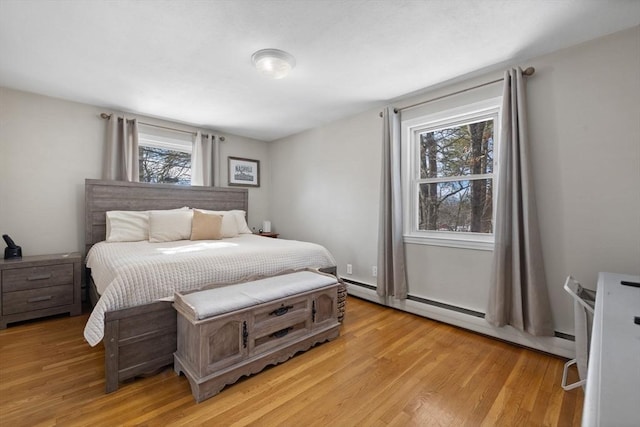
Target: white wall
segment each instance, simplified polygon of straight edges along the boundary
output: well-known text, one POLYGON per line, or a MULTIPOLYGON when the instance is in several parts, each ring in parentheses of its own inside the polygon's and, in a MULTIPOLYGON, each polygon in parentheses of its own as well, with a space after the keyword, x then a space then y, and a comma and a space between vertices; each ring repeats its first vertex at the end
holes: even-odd
POLYGON ((573 331, 572 311, 561 285, 566 275, 572 274, 587 287, 595 288, 598 271, 609 271, 640 275, 640 26, 626 31, 544 57, 534 62, 537 72, 528 87, 531 123, 530 138, 536 145, 532 151, 542 232, 542 242, 557 331, 573 331))
POLYGON ((249 187, 249 208, 247 221, 250 228, 255 228, 256 231, 261 228, 263 220, 268 219, 270 201, 269 197, 270 181, 270 161, 268 153, 268 143, 257 140, 234 135, 224 134, 226 140, 220 143, 220 182, 223 187, 228 186, 228 156, 246 158, 259 161, 260 177, 260 187, 249 187))
POLYGON ((377 243, 378 199, 380 180, 381 148, 381 123, 376 110, 348 118, 270 144, 272 190, 271 195, 271 213, 272 227, 285 238, 310 241, 322 244, 329 249, 336 259, 340 275, 346 275, 346 263, 353 264, 353 277, 367 283, 371 274, 371 267, 376 264, 377 243))
MULTIPOLYGON (((84 247, 84 179, 90 178, 101 179, 106 123, 98 115, 106 109, 4 88, 0 88, 0 233, 9 235, 23 248, 23 255, 82 251, 84 247)), ((226 141, 221 144, 221 183, 227 184, 227 156, 245 157, 260 160, 261 174, 261 187, 249 189, 249 225, 258 225, 268 213, 269 175, 268 147, 266 143, 232 135, 225 135, 226 141)), ((183 124, 176 124, 140 116, 145 122, 176 126, 183 129, 196 129, 183 124)))
MULTIPOLYGON (((528 100, 534 174, 548 284, 556 331, 573 334, 573 305, 562 289, 564 277, 571 273, 589 287, 595 288, 598 270, 640 274, 640 107, 640 26, 635 28, 522 63, 536 67, 536 74, 528 80, 528 100)), ((286 237, 316 241, 328 247, 336 257, 340 274, 357 281, 376 285, 369 268, 376 263, 377 229, 380 167, 381 120, 374 110, 272 143, 270 147, 272 193, 271 216, 279 231, 286 237), (346 263, 353 263, 354 275, 346 275, 346 263)), ((483 312, 486 304, 492 252, 485 251, 406 245, 410 294, 483 312)), ((400 107, 501 77, 502 72, 491 73, 395 102, 400 107)), ((411 310, 407 305, 390 301, 392 305, 411 310)), ((362 295, 376 301, 372 293, 362 295)))

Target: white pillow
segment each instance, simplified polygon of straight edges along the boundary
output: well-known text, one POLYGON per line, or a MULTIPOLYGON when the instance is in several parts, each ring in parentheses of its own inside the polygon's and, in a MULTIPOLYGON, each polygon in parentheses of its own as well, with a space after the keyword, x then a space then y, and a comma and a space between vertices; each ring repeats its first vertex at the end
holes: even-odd
POLYGON ((246 212, 243 210, 233 210, 229 212, 234 213, 236 220, 239 234, 252 234, 251 230, 248 226, 246 220, 246 212))
POLYGON ((236 216, 232 211, 214 211, 198 209, 200 212, 221 215, 223 216, 222 221, 221 230, 223 238, 237 237, 239 233, 236 216))
MULTIPOLYGON (((149 239, 149 212, 165 212, 161 210, 157 211, 106 211, 106 233, 105 240, 108 242, 119 242, 140 241, 149 239)), ((189 211, 188 207, 177 208, 169 211, 189 211)))
POLYGON ((148 240, 148 211, 108 211, 106 214, 106 242, 124 242, 148 240))
POLYGON ((193 213, 189 210, 172 210, 168 211, 149 211, 149 242, 164 242, 180 240, 189 240, 191 235, 192 221, 193 213))

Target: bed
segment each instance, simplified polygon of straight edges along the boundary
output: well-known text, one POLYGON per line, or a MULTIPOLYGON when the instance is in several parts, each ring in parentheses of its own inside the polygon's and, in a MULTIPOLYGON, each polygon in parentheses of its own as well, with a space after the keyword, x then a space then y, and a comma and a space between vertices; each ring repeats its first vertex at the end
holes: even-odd
MULTIPOLYGON (((219 211, 248 210, 248 193, 246 189, 230 188, 197 187, 95 180, 85 180, 86 231, 85 235, 87 262, 87 271, 89 299, 94 307, 85 330, 85 337, 92 346, 102 340, 105 347, 105 387, 107 392, 115 391, 121 381, 138 376, 150 374, 172 363, 176 345, 176 314, 170 299, 177 290, 192 290, 231 284, 257 277, 264 277, 310 266, 336 275, 335 262, 326 249, 310 243, 267 238, 249 234, 218 241, 176 242, 157 243, 137 242, 131 244, 105 243, 106 229, 106 212, 114 210, 136 211, 177 209, 187 207, 219 211), (211 265, 205 266, 203 260, 208 251, 238 251, 242 246, 245 258, 227 258, 228 254, 221 257, 211 265), (171 255, 160 257, 168 260, 168 266, 157 266, 158 251, 171 255), (168 278, 155 274, 161 270, 173 272, 168 278)), ((341 318, 344 312, 345 289, 341 289, 340 302, 341 318)))

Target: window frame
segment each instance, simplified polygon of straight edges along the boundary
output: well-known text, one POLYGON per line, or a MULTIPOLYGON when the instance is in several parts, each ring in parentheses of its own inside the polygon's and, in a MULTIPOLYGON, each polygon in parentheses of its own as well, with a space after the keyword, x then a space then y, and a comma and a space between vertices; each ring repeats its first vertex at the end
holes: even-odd
POLYGON ((490 118, 494 119, 493 152, 493 172, 489 174, 483 174, 473 175, 474 179, 492 179, 493 195, 492 199, 493 207, 492 214, 493 230, 495 231, 496 196, 499 166, 498 156, 500 144, 502 114, 501 109, 502 97, 494 97, 482 101, 432 113, 427 113, 418 117, 401 122, 401 152, 402 190, 404 214, 404 226, 403 235, 405 243, 483 250, 493 250, 494 244, 494 233, 461 232, 418 229, 419 219, 418 201, 419 185, 425 182, 441 182, 460 181, 460 177, 444 177, 424 179, 419 178, 420 164, 420 134, 435 130, 490 118))

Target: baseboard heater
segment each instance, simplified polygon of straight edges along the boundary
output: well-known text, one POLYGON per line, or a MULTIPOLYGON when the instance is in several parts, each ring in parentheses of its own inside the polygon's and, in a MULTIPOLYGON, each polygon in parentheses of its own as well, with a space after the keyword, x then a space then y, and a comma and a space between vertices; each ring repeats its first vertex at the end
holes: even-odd
MULTIPOLYGON (((408 294, 407 299, 413 301, 449 310, 483 319, 485 317, 485 313, 480 312, 437 301, 424 298, 408 294)), ((377 288, 371 285, 352 280, 341 277, 344 282, 371 290, 375 291, 377 288)), ((575 336, 557 331, 554 331, 554 336, 558 338, 575 341, 575 336)))
POLYGON ((341 276, 340 278, 345 282, 351 284, 375 291, 377 289, 375 286, 359 282, 353 280, 347 279, 341 276))

